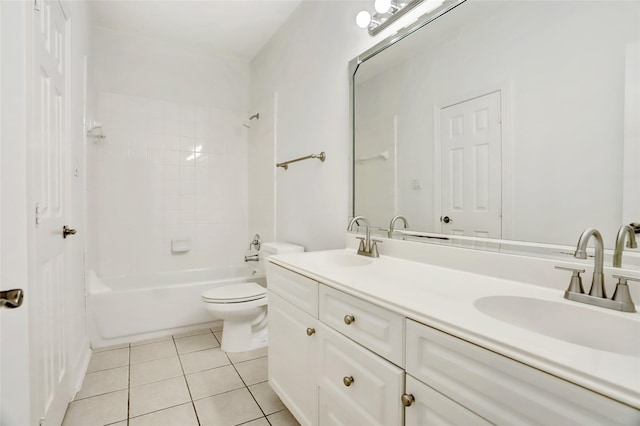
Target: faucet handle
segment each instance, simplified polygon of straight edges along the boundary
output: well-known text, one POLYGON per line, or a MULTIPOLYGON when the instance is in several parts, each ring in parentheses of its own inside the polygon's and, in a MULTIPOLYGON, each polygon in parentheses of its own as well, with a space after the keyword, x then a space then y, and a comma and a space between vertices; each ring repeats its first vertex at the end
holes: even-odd
POLYGON ((584 268, 569 267, 561 266, 556 265, 555 268, 561 270, 571 271, 572 273, 569 286, 565 293, 575 293, 584 294, 584 290, 582 284, 582 279, 580 274, 585 272, 584 268))
POLYGON ((635 306, 630 294, 627 282, 632 281, 640 282, 640 278, 614 274, 613 277, 619 280, 618 281, 617 285, 611 300, 612 300, 621 304, 620 310, 627 312, 635 312, 635 306))
POLYGON ((358 249, 358 253, 362 253, 366 251, 365 242, 365 237, 354 237, 358 240, 360 240, 359 248, 358 249))
POLYGON ((372 257, 376 257, 375 258, 379 257, 379 251, 378 253, 377 243, 383 243, 383 241, 376 239, 371 239, 371 244, 370 251, 372 254, 371 258, 372 257))

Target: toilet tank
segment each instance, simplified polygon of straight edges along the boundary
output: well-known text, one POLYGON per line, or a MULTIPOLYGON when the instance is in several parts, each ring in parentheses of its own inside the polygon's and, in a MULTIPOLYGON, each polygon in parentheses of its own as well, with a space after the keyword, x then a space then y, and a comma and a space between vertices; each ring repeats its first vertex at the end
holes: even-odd
POLYGON ((300 252, 304 252, 304 247, 298 245, 282 242, 269 242, 265 243, 262 243, 260 250, 264 258, 268 257, 272 255, 290 253, 300 252))

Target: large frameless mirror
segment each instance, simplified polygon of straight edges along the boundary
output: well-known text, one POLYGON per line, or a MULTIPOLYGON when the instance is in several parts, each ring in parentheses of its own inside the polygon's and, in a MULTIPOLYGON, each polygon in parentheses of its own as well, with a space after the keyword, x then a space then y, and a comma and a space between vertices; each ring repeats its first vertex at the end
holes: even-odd
POLYGON ((485 238, 558 245, 574 245, 583 229, 594 226, 603 233, 606 247, 612 248, 620 225, 640 221, 640 1, 477 1, 445 3, 437 18, 426 18, 398 41, 388 40, 353 60, 352 96, 354 145, 353 156, 353 215, 365 215, 377 230, 386 230, 393 215, 405 215, 412 231, 485 238))

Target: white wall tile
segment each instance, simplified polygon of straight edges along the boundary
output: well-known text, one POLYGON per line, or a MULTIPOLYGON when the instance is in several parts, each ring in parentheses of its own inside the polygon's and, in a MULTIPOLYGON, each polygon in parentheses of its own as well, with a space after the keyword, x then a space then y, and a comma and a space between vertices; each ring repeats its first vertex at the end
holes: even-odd
POLYGON ((89 150, 89 209, 94 227, 89 249, 97 259, 99 274, 104 276, 186 268, 206 267, 240 262, 247 242, 247 189, 246 140, 234 140, 235 147, 230 148, 215 135, 224 133, 231 136, 242 121, 230 121, 245 115, 237 112, 101 92, 98 95, 99 115, 104 118, 105 133, 109 135, 109 142, 89 150), (190 253, 178 255, 171 254, 170 241, 176 238, 190 238, 193 243, 190 253), (122 230, 126 232, 128 238, 116 239, 122 230))

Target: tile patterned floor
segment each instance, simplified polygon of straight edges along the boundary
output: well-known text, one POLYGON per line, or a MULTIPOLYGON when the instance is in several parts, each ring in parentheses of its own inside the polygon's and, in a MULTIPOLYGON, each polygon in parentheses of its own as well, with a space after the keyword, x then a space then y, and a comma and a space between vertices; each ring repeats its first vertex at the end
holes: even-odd
POLYGON ((127 344, 94 351, 81 389, 69 406, 64 419, 63 426, 79 425, 84 426, 97 425, 132 426, 152 425, 183 426, 199 425, 294 426, 299 425, 267 383, 267 353, 266 348, 248 352, 228 354, 220 350, 220 333, 206 329, 133 344, 127 344))

